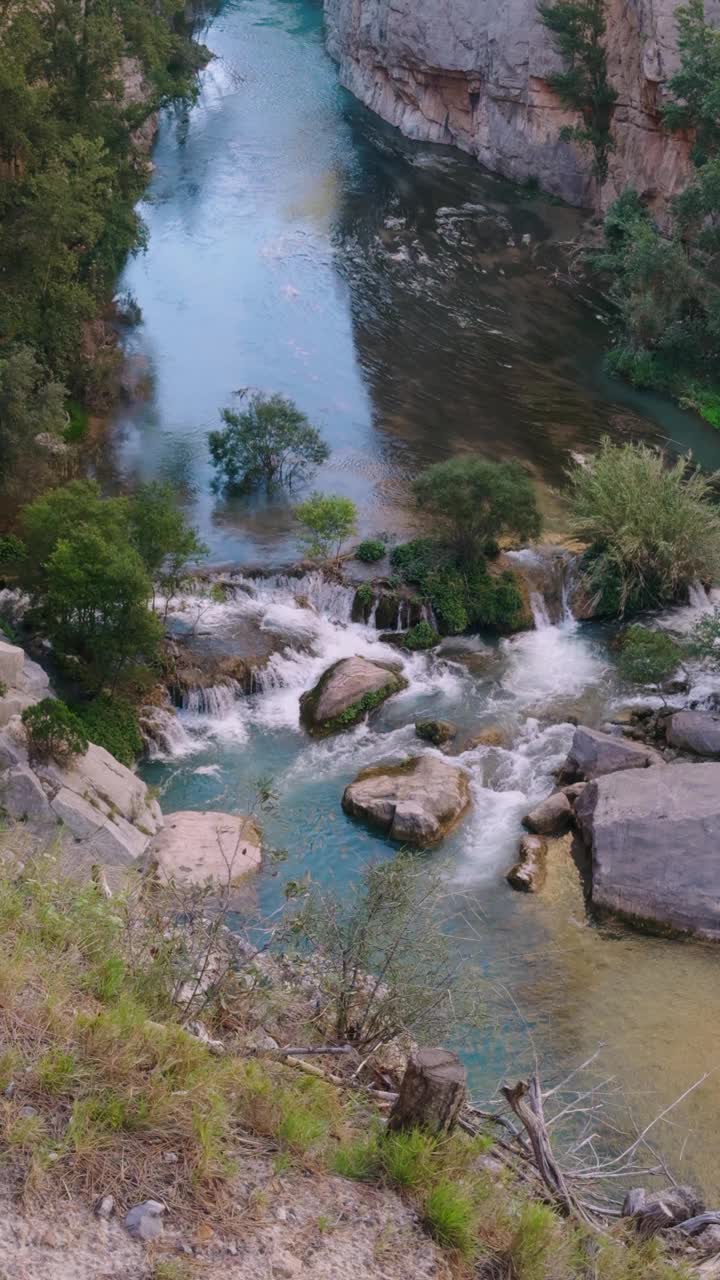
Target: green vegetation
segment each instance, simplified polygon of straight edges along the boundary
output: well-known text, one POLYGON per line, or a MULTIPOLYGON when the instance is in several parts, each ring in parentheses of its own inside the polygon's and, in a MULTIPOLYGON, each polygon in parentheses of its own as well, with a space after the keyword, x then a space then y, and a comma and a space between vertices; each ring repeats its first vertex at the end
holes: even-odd
POLYGON ((31 761, 45 762, 52 759, 61 762, 67 762, 77 755, 84 754, 88 746, 88 741, 82 722, 60 699, 46 698, 22 711, 22 722, 27 732, 28 752, 31 761))
POLYGON ((30 345, 19 345, 4 352, 0 343, 0 492, 27 492, 28 483, 36 485, 38 465, 45 480, 51 475, 50 456, 32 445, 34 437, 42 433, 60 440, 68 422, 64 405, 65 391, 61 383, 50 379, 35 350, 30 345))
POLYGON ((496 629, 501 632, 514 630, 521 623, 524 613, 524 602, 514 575, 508 569, 499 574, 489 574, 482 559, 469 567, 459 564, 453 552, 434 539, 418 539, 395 547, 391 553, 391 564, 407 583, 413 584, 431 605, 441 634, 459 634, 471 628, 486 627, 496 629))
POLYGON ((384 702, 390 696, 404 686, 405 682, 393 677, 387 684, 376 690, 366 692, 361 698, 327 723, 324 730, 331 732, 351 728, 373 710, 384 702))
POLYGON ((690 634, 687 646, 689 654, 694 657, 702 660, 712 667, 720 667, 720 609, 716 606, 711 612, 703 615, 695 625, 690 634))
POLYGON ((494 463, 473 456, 454 458, 427 468, 414 482, 414 492, 419 508, 434 520, 444 544, 452 550, 461 564, 474 566, 482 556, 496 552, 497 539, 508 535, 524 541, 539 536, 541 524, 532 483, 521 465, 515 462, 494 463))
POLYGON ((153 591, 163 593, 169 601, 180 589, 189 562, 195 562, 207 555, 208 548, 199 538, 197 531, 189 526, 183 512, 178 508, 176 495, 170 484, 153 482, 140 486, 134 493, 128 509, 131 542, 140 556, 153 584, 153 591))
POLYGON ((619 616, 646 608, 655 608, 686 599, 692 581, 715 581, 720 573, 720 513, 713 501, 712 479, 691 468, 687 459, 669 465, 663 455, 643 445, 615 445, 605 438, 598 453, 589 462, 570 471, 568 492, 573 532, 589 546, 582 559, 582 584, 595 612, 604 616, 619 616))
POLYGON ((682 659, 682 648, 667 632, 652 630, 637 624, 628 628, 622 638, 620 654, 617 666, 621 678, 631 683, 640 684, 661 684, 676 671, 682 659))
POLYGON ((344 543, 355 533, 356 517, 356 506, 351 500, 343 497, 314 492, 309 499, 295 508, 295 517, 305 531, 304 540, 309 556, 321 560, 332 560, 337 564, 340 560, 344 543))
POLYGON ((290 487, 303 481, 329 457, 329 449, 316 429, 292 401, 278 394, 267 396, 256 394, 250 397, 244 410, 239 412, 226 408, 220 413, 225 426, 208 434, 209 451, 217 473, 217 485, 229 492, 238 492, 263 486, 268 490, 279 487, 290 487))
POLYGON ((610 127, 617 94, 608 81, 606 53, 603 40, 606 28, 605 13, 605 0, 554 0, 554 3, 539 3, 539 12, 542 22, 555 36, 558 49, 566 64, 566 69, 548 76, 548 83, 557 93, 563 106, 580 114, 583 124, 563 127, 560 134, 563 141, 573 141, 592 150, 594 175, 600 185, 607 178, 609 153, 612 146, 610 127))
POLYGON ((373 563, 383 559, 386 553, 386 545, 381 539, 375 538, 363 540, 355 549, 355 558, 366 563, 373 563))
POLYGON ((143 739, 139 727, 136 709, 122 699, 113 699, 102 695, 87 703, 81 704, 77 709, 77 715, 90 741, 104 748, 123 764, 131 767, 142 754, 144 749, 143 739))
POLYGON ((409 650, 416 651, 431 649, 439 643, 440 637, 428 621, 423 620, 408 630, 403 640, 404 647, 409 650))
POLYGON ((438 1182, 428 1193, 423 1206, 423 1218, 429 1232, 442 1246, 458 1251, 463 1258, 471 1258, 476 1248, 476 1237, 474 1228, 475 1208, 471 1195, 462 1185, 446 1180, 438 1182))

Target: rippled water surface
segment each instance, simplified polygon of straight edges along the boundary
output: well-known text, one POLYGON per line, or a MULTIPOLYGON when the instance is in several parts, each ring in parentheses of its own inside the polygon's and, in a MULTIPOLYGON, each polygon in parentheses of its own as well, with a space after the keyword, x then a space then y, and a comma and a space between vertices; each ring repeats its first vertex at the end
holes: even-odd
MULTIPOLYGON (((611 382, 600 371, 605 328, 600 300, 570 278, 557 246, 580 230, 580 214, 512 189, 446 149, 408 143, 367 114, 341 90, 322 46, 320 6, 313 0, 236 0, 223 6, 204 37, 217 56, 203 75, 197 105, 163 118, 144 215, 150 231, 149 252, 129 265, 123 283, 141 303, 144 321, 128 340, 131 370, 149 394, 124 405, 114 432, 114 466, 129 479, 166 475, 177 483, 216 558, 278 563, 296 551, 288 503, 223 499, 211 493, 205 435, 238 388, 290 394, 322 429, 333 452, 317 483, 358 501, 363 531, 398 531, 412 524, 406 485, 422 464, 467 448, 522 460, 533 470, 549 512, 570 451, 591 449, 603 433, 664 439, 720 466, 720 437, 698 420, 611 382)), ((228 651, 273 652, 262 693, 184 711, 172 759, 149 764, 146 776, 162 786, 164 808, 244 807, 260 774, 274 776, 281 804, 264 822, 267 843, 287 850, 287 860, 270 865, 257 890, 265 905, 277 905, 285 879, 307 873, 342 886, 355 879, 364 859, 392 854, 381 840, 346 820, 339 805, 343 788, 361 765, 418 750, 412 723, 419 713, 448 716, 467 728, 499 727, 506 745, 464 752, 475 801, 470 815, 436 854, 458 904, 467 894, 474 910, 472 937, 456 922, 458 941, 482 967, 489 982, 488 1024, 467 1055, 475 1091, 488 1096, 503 1075, 521 1075, 537 1055, 548 1077, 569 1069, 604 1043, 603 1071, 616 1076, 636 1119, 643 1122, 720 1060, 720 960, 714 948, 654 940, 593 920, 586 911, 579 871, 566 849, 554 853, 547 888, 537 899, 511 893, 504 880, 528 805, 545 794, 572 738, 571 716, 598 723, 619 693, 604 635, 566 620, 501 644, 475 639, 473 652, 403 658, 410 686, 367 725, 332 742, 310 743, 298 727, 298 697, 334 659, 354 653, 394 657, 372 629, 349 623, 349 597, 314 582, 270 581, 222 605, 206 603, 199 629, 228 651)), ((682 1178, 697 1177, 720 1191, 716 1143, 717 1077, 696 1093, 661 1138, 682 1178)))

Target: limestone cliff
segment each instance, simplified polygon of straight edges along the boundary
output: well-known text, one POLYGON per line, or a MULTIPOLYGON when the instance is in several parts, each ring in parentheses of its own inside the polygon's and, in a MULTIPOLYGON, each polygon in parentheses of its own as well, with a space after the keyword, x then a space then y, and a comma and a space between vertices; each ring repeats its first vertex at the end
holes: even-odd
MULTIPOLYGON (((551 35, 539 20, 536 0, 324 0, 329 52, 339 64, 341 80, 359 99, 410 137, 455 145, 470 153, 490 169, 519 182, 535 177, 543 188, 577 205, 605 207, 626 185, 632 185, 658 207, 684 186, 688 169, 687 139, 663 130, 659 115, 666 80, 677 65, 675 12, 680 0, 607 0, 607 56, 609 77, 618 94, 612 128, 613 142, 608 179, 600 193, 594 190, 590 155, 573 144, 558 140, 562 124, 575 121, 561 107, 546 79, 562 66, 551 35)), ((720 23, 720 0, 705 0, 706 17, 720 23)))

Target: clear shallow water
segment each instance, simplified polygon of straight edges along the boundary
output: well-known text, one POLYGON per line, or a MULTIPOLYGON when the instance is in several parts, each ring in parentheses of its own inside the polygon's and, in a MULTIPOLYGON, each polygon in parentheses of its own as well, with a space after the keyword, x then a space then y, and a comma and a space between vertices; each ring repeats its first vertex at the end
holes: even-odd
MULTIPOLYGON (((600 370, 605 328, 597 300, 566 280, 555 244, 576 234, 582 220, 576 212, 526 197, 444 149, 410 144, 369 116, 341 90, 322 46, 320 8, 316 0, 237 0, 224 6, 205 38, 217 55, 203 76, 197 106, 163 120, 144 214, 150 230, 150 251, 129 265, 121 286, 135 292, 145 319, 128 343, 135 372, 149 381, 149 396, 126 403, 116 418, 111 469, 127 480, 165 475, 176 481, 216 558, 280 563, 296 550, 288 503, 218 499, 211 491, 204 436, 238 387, 286 392, 320 425, 334 452, 316 482, 359 502, 363 532, 410 526, 407 482, 422 464, 467 448, 524 459, 540 484, 548 511, 571 449, 588 450, 605 433, 669 440, 712 466, 720 465, 720 437, 696 418, 610 382, 600 370)), ((276 906, 285 880, 307 873, 345 889, 367 859, 392 855, 392 848, 342 815, 341 791, 361 765, 418 750, 412 723, 418 714, 444 715, 472 729, 500 726, 508 746, 477 749, 460 757, 472 777, 473 811, 432 858, 441 861, 458 905, 468 896, 481 923, 471 940, 457 921, 457 937, 490 980, 489 1018, 468 1056, 475 1092, 490 1095, 501 1075, 520 1076, 537 1054, 547 1075, 569 1069, 606 1042, 604 1072, 616 1074, 640 1123, 720 1060, 720 962, 716 949, 647 939, 587 917, 579 873, 568 855, 555 856, 544 895, 531 899, 512 893, 504 882, 528 804, 546 793, 571 737, 570 715, 597 724, 616 691, 603 633, 563 623, 498 646, 476 640, 469 662, 450 644, 443 662, 420 655, 406 660, 410 687, 355 733, 312 744, 298 728, 298 696, 332 660, 356 652, 388 657, 372 630, 348 624, 348 599, 311 584, 269 583, 256 596, 207 610, 200 627, 224 648, 248 654, 253 627, 275 651, 263 693, 216 704, 211 715, 184 714, 174 758, 149 764, 145 776, 162 786, 164 808, 247 807, 259 776, 273 776, 279 795, 278 812, 265 818, 266 843, 287 851, 287 860, 270 863, 257 888, 263 905, 276 906), (293 598, 298 591, 318 606, 319 613, 293 598)), ((716 1143, 716 1082, 709 1081, 661 1136, 681 1178, 697 1177, 720 1191, 716 1143)))

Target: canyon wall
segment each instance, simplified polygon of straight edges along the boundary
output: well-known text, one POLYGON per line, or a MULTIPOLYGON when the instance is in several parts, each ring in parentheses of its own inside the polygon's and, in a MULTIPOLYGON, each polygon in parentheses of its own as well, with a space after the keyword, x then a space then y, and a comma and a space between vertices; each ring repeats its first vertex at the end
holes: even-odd
MULTIPOLYGON (((574 115, 563 110, 547 78, 562 67, 553 37, 538 18, 537 0, 324 0, 328 51, 338 63, 341 81, 355 96, 409 137, 458 146, 491 170, 518 182, 536 178, 543 188, 576 205, 606 207, 625 186, 632 185, 657 209, 686 184, 689 163, 687 138, 663 130, 659 115, 667 79, 678 64, 675 13, 680 0, 606 0, 608 75, 618 94, 612 126, 613 146, 608 177, 600 192, 595 189, 590 151, 558 139, 563 124, 576 122, 574 115)), ((720 0, 705 0, 706 17, 714 24, 720 22, 720 0)))

